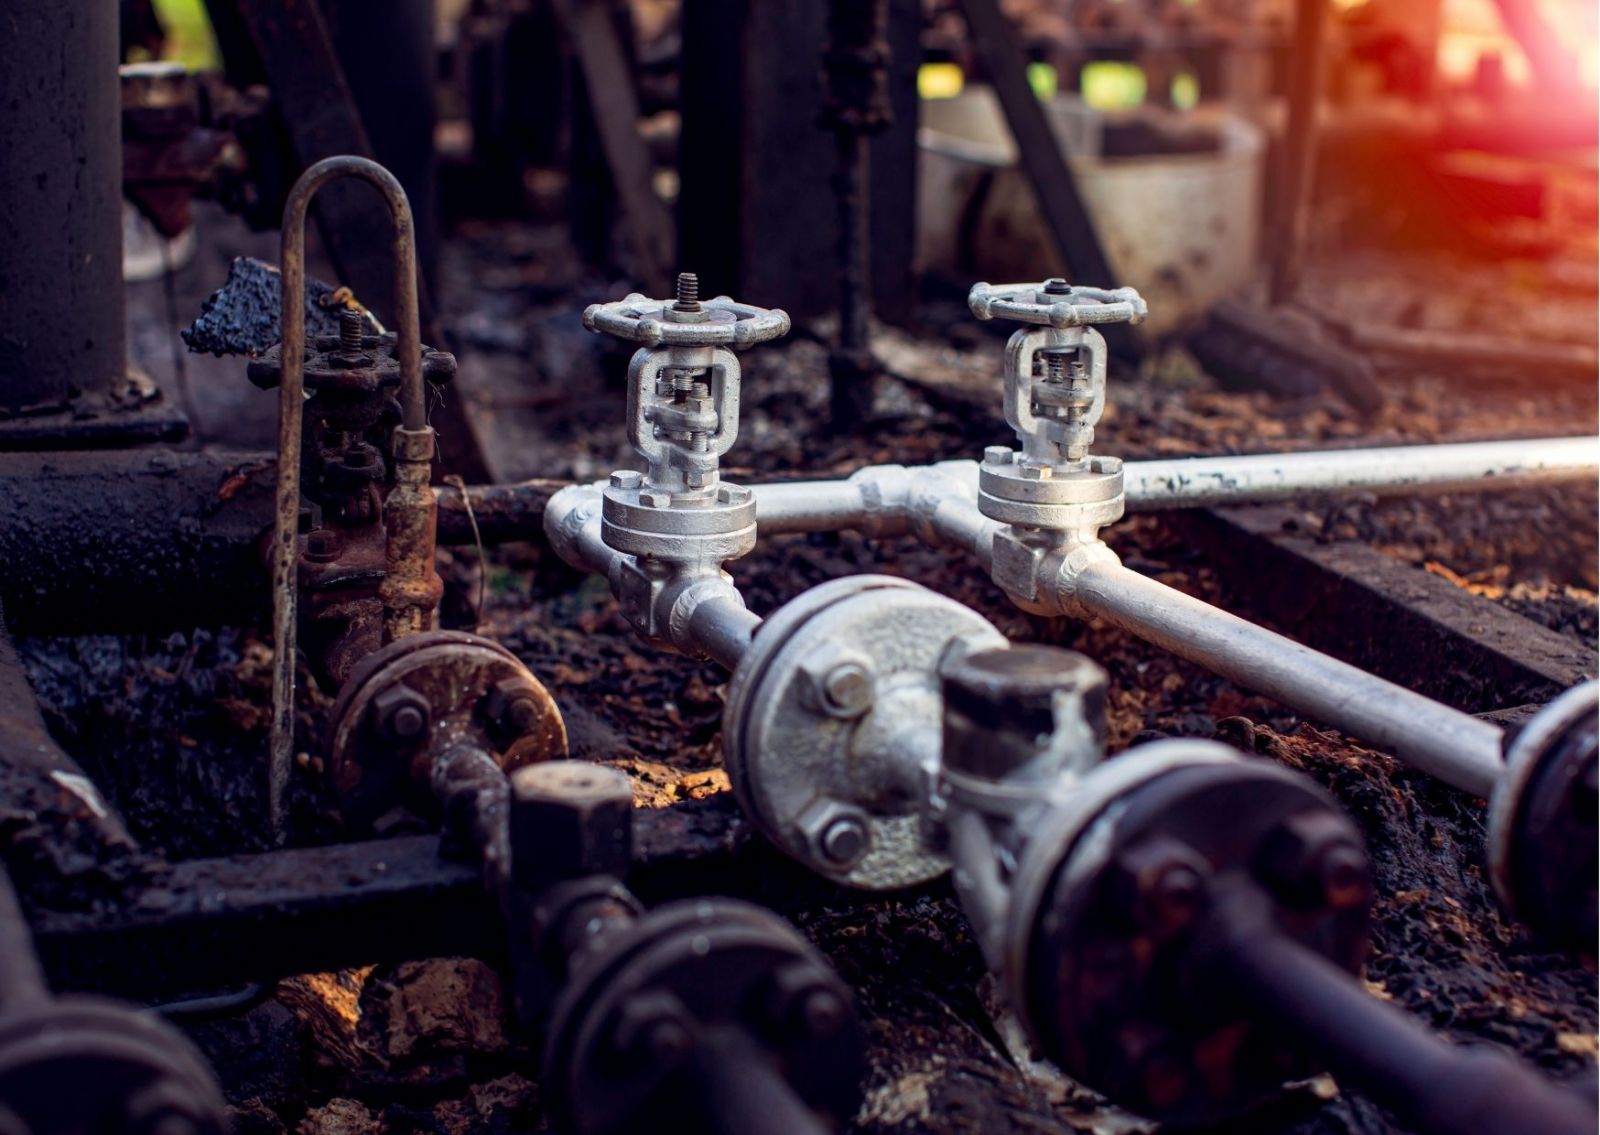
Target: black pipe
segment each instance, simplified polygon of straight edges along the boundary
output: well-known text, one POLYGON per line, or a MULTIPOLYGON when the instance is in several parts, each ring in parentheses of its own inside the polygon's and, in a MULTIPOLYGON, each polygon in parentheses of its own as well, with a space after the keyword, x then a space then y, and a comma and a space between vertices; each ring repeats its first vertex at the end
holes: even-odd
POLYGON ((79 393, 109 390, 125 371, 124 313, 122 273, 120 90, 118 74, 119 8, 115 0, 9 0, 0 43, 0 103, 5 121, 0 131, 0 393, 0 419, 25 411, 61 409, 79 393))
MULTIPOLYGON (((272 522, 275 460, 266 452, 145 450, 0 454, 0 600, 18 634, 116 633, 216 625, 255 618, 265 610, 269 594, 260 541, 272 522)), ((540 539, 543 505, 559 483, 539 482, 439 490, 439 544, 472 546, 480 538, 485 545, 540 539)))
POLYGON ((1277 1022, 1296 1043, 1325 1063, 1334 1076, 1392 1112, 1401 1124, 1425 1135, 1594 1135, 1597 1113, 1574 1093, 1553 1084, 1498 1049, 1452 1045, 1403 1012, 1369 995, 1335 964, 1275 931, 1260 892, 1242 888, 1218 896, 1211 908, 1212 949, 1204 972, 1224 980, 1228 992, 1249 1002, 1261 1017, 1277 1022))
POLYGON ((695 1047, 681 1103, 690 1114, 697 1114, 710 1135, 827 1135, 834 1127, 808 1108, 766 1051, 752 1044, 748 1035, 730 1029, 713 1031, 695 1047))

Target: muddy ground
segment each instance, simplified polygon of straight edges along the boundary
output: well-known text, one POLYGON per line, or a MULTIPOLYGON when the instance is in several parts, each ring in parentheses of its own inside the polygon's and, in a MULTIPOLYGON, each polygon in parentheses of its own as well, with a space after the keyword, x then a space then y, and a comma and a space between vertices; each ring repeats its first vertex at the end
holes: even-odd
MULTIPOLYGON (((765 615, 815 582, 874 570, 908 577, 973 606, 1012 638, 1078 648, 1109 669, 1111 751, 1160 735, 1217 737, 1326 783, 1363 828, 1374 861, 1378 896, 1367 985, 1457 1039, 1497 1041, 1561 1077, 1594 1076, 1597 1016, 1594 962, 1550 953, 1499 914, 1482 873, 1483 806, 1114 629, 1019 613, 968 562, 906 540, 872 541, 847 535, 773 538, 731 568, 754 611, 765 615)), ((531 1057, 506 1030, 501 979, 481 961, 448 959, 284 980, 252 1009, 190 1026, 224 1078, 242 1132, 327 1135, 541 1130, 531 1057)), ((1132 1123, 1005 1043, 982 963, 945 885, 905 895, 868 901, 818 887, 764 895, 824 949, 856 992, 872 1041, 859 1132, 1115 1132, 1132 1123)), ((178 857, 225 854, 261 846, 255 770, 263 741, 270 655, 260 628, 199 628, 165 638, 34 639, 21 645, 54 727, 147 843, 178 857)), ((546 681, 566 715, 574 755, 626 768, 647 807, 727 790, 719 765, 723 672, 640 646, 601 581, 570 571, 533 539, 478 558, 471 548, 444 554, 447 623, 477 627, 508 645, 546 681)), ((624 352, 591 339, 576 324, 581 304, 627 290, 570 266, 545 228, 483 223, 460 229, 446 246, 441 293, 463 373, 459 386, 500 477, 593 478, 630 461, 622 426, 624 352)), ((1385 376, 1386 409, 1367 421, 1330 396, 1290 402, 1222 390, 1178 348, 1116 373, 1097 448, 1130 457, 1594 431, 1595 390, 1521 374, 1500 382, 1416 369, 1385 376)), ((932 296, 926 326, 879 337, 892 374, 880 380, 877 414, 846 437, 827 432, 825 350, 814 328, 746 356, 743 432, 727 473, 743 480, 842 473, 869 462, 967 456, 1006 437, 995 399, 1003 339, 974 324, 949 297, 932 296)), ((1596 497, 1591 487, 1384 501, 1304 502, 1300 518, 1324 539, 1361 541, 1595 647, 1596 497)), ((1505 267, 1361 252, 1316 266, 1309 294, 1350 319, 1376 317, 1383 287, 1419 297, 1405 309, 1411 327, 1468 328, 1484 300, 1521 289, 1545 299, 1533 336, 1593 342, 1595 301, 1592 260, 1505 267), (1415 291, 1418 278, 1451 285, 1415 291)), ((1171 518, 1148 514, 1119 524, 1108 538, 1130 567, 1249 615, 1249 579, 1219 579, 1171 518)), ((1264 1131, 1377 1135, 1397 1130, 1381 1111, 1323 1081, 1259 1123, 1264 1131)), ((308 753, 294 789, 297 842, 343 839, 308 753)), ((190 384, 225 380, 210 363, 189 373, 190 384)), ((310 697, 302 713, 312 729, 327 701, 310 697)))

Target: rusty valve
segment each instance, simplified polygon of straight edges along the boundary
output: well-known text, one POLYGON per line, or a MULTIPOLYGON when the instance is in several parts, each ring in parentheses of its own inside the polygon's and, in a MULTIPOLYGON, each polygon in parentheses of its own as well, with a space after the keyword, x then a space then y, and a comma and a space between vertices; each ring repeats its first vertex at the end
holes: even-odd
MULTIPOLYGON (((360 395, 368 385, 382 391, 385 373, 398 374, 399 422, 393 433, 394 486, 382 504, 384 550, 378 594, 385 643, 434 627, 442 585, 434 566, 437 503, 429 486, 435 438, 426 418, 424 349, 421 343, 413 218, 403 187, 385 168, 363 157, 340 156, 320 160, 301 175, 288 196, 282 221, 280 314, 282 334, 276 365, 279 400, 276 511, 272 550, 274 661, 273 700, 267 786, 269 821, 278 840, 286 837, 283 797, 293 756, 298 583, 304 402, 309 361, 315 361, 318 390, 360 395), (388 208, 393 232, 395 341, 383 362, 376 343, 369 349, 363 327, 346 318, 333 350, 307 358, 305 335, 305 218, 313 198, 326 183, 344 177, 362 178, 378 190, 388 208)), ((435 374, 453 370, 453 361, 434 355, 435 374)), ((372 465, 366 453, 353 450, 360 473, 372 465)), ((267 369, 252 376, 266 381, 267 369)))

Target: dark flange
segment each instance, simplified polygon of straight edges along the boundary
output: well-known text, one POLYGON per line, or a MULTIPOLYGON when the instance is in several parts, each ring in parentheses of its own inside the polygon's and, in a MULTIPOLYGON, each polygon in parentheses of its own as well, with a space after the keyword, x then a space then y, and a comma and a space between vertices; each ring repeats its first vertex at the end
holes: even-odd
POLYGON ((1593 950, 1600 925, 1597 915, 1597 878, 1600 874, 1600 825, 1597 821, 1597 773, 1600 769, 1600 725, 1596 719, 1594 683, 1577 688, 1531 720, 1511 742, 1506 780, 1492 802, 1489 840, 1491 865, 1497 892, 1514 914, 1553 940, 1578 949, 1593 950), (1549 713, 1563 719, 1552 723, 1540 720, 1549 713))
POLYGON ((222 1135, 230 1129, 220 1092, 200 1057, 183 1036, 151 1014, 133 1011, 96 998, 66 998, 45 1001, 7 1013, 0 1021, 0 1116, 9 1110, 31 1135, 77 1135, 82 1132, 115 1131, 136 1135, 222 1135))
POLYGON ((842 1120, 856 1112, 865 1040, 847 990, 818 953, 777 917, 750 904, 723 899, 687 900, 658 908, 603 945, 601 955, 575 963, 575 973, 554 1014, 546 1048, 544 1077, 553 1127, 579 1135, 617 1135, 654 1126, 664 1102, 715 1109, 719 1101, 699 1083, 697 1053, 734 1035, 733 1048, 780 1077, 805 1107, 842 1120))
POLYGON ((1317 1072, 1272 1030, 1258 1025, 1243 1005, 1211 996, 1189 965, 1191 932, 1202 916, 1212 888, 1232 877, 1250 880, 1272 895, 1274 924, 1283 935, 1353 972, 1366 954, 1370 887, 1359 835, 1329 797, 1305 779, 1265 762, 1242 761, 1166 769, 1109 799, 1096 817, 1083 824, 1062 859, 1035 926, 1025 979, 1031 1018, 1045 1052, 1068 1073, 1137 1113, 1177 1124, 1204 1124, 1238 1113, 1274 1094, 1284 1083, 1317 1072))
POLYGON ((513 654, 490 640, 459 632, 431 631, 403 638, 372 654, 351 672, 332 710, 326 753, 328 776, 347 824, 364 827, 398 804, 406 803, 428 815, 435 808, 430 777, 432 756, 453 744, 470 743, 496 756, 507 770, 534 761, 566 755, 565 725, 551 695, 513 654))

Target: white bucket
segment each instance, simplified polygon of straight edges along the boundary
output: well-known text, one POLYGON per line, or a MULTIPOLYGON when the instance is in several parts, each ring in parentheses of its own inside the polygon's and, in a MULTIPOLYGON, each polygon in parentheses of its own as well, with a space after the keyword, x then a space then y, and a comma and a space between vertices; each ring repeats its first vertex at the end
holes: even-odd
MULTIPOLYGON (((1237 293, 1251 281, 1256 268, 1264 140, 1260 129, 1227 111, 1194 111, 1217 129, 1222 143, 1216 152, 1099 158, 1097 117, 1074 98, 1059 97, 1046 106, 1117 278, 1074 281, 1101 286, 1134 285, 1149 303, 1148 331, 1156 336, 1177 332, 1198 319, 1215 299, 1237 293)), ((1016 146, 991 88, 971 87, 953 99, 923 100, 919 144, 918 259, 921 267, 968 272, 999 284, 1064 274, 1052 237, 1038 214, 1029 182, 1016 164, 1016 146)))

